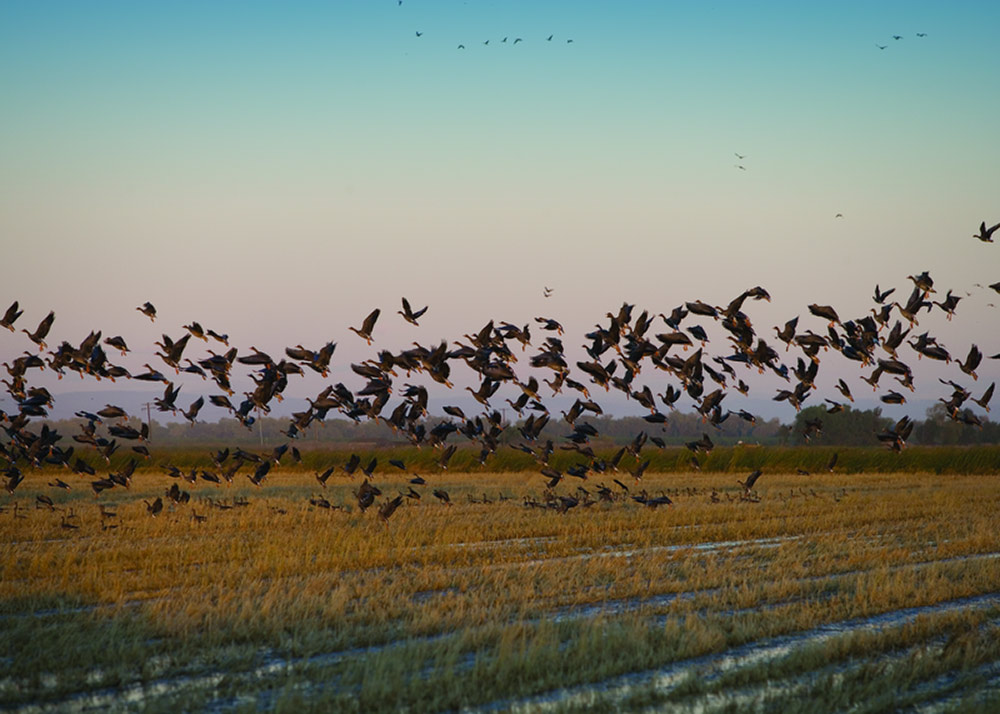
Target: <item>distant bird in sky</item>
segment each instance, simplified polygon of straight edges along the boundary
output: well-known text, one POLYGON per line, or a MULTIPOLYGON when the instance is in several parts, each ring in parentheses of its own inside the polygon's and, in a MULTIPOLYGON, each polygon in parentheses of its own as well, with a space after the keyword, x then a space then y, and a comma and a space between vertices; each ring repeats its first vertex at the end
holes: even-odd
POLYGON ((876 47, 881 50, 883 50, 887 48, 887 45, 880 45, 876 43, 876 47))
POLYGON ((415 33, 416 37, 421 37, 423 34, 424 33, 420 31, 416 31, 415 33))
POLYGON ((211 329, 205 330, 208 336, 225 345, 228 346, 228 334, 221 334, 211 329))
POLYGON ((12 332, 16 332, 12 324, 23 314, 23 310, 19 310, 19 305, 16 299, 6 311, 3 318, 0 321, 0 326, 5 327, 12 332))
POLYGON ((744 170, 746 170, 744 166, 739 164, 735 165, 734 166, 740 170, 746 171, 744 170))
POLYGON ((575 41, 572 39, 567 39, 566 42, 567 44, 572 43, 575 41))
POLYGON ((547 298, 549 297, 553 294, 553 290, 551 288, 545 287, 543 285, 543 296, 547 298))
POLYGON ((918 37, 926 37, 927 35, 927 33, 921 33, 920 32, 916 33, 917 38, 918 37))
POLYGON ((151 321, 155 321, 156 313, 156 309, 151 303, 147 301, 142 306, 135 308, 145 315, 151 319, 151 321))
POLYGON ((993 233, 1000 229, 1000 223, 988 228, 986 227, 985 220, 980 224, 979 233, 973 236, 984 242, 993 242, 993 233))
POLYGON ((372 340, 371 332, 380 314, 380 309, 376 308, 365 319, 360 330, 353 327, 348 328, 366 340, 369 345, 371 344, 372 340))
POLYGON ((836 213, 835 216, 835 218, 842 218, 844 217, 842 213, 836 213))
POLYGON ((397 312, 402 315, 407 322, 418 326, 417 320, 427 311, 428 306, 416 311, 417 312, 412 311, 411 307, 407 299, 403 296, 402 301, 403 310, 397 312))
POLYGON ((515 45, 519 42, 523 42, 523 39, 519 37, 517 39, 516 37, 512 44, 516 44, 515 45))
POLYGON ((973 398, 973 401, 981 406, 985 411, 989 412, 990 409, 988 405, 993 395, 995 387, 995 382, 989 386, 980 398, 973 398))
POLYGON ((837 313, 833 307, 824 305, 812 304, 807 307, 811 314, 829 321, 831 325, 835 323, 841 323, 840 319, 837 313))
POLYGON ((742 160, 746 158, 746 156, 744 155, 742 155, 736 152, 734 152, 734 155, 740 160, 742 160))
POLYGON ((982 359, 982 354, 977 345, 973 344, 964 362, 960 362, 958 365, 961 371, 973 377, 974 381, 978 379, 976 370, 982 359))
POLYGON ((902 39, 902 36, 898 35, 894 35, 891 37, 895 40, 899 40, 902 39))
POLYGON ((546 42, 547 41, 552 41, 554 35, 552 35, 550 34, 547 38, 546 42))
POLYGON ((54 311, 50 311, 48 315, 41 321, 34 332, 30 332, 26 329, 21 330, 30 337, 28 338, 33 342, 39 346, 39 350, 44 350, 46 346, 44 339, 49 332, 55 316, 54 311))
POLYGON ((914 282, 915 286, 925 294, 929 293, 936 292, 933 288, 933 280, 930 276, 928 271, 923 271, 922 273, 916 276, 908 275, 907 278, 914 282))
POLYGON ((457 47, 457 49, 465 49, 465 45, 463 44, 459 44, 457 47))
POLYGON ((895 288, 891 288, 883 292, 880 289, 877 283, 875 287, 874 300, 875 302, 881 304, 895 291, 895 288))

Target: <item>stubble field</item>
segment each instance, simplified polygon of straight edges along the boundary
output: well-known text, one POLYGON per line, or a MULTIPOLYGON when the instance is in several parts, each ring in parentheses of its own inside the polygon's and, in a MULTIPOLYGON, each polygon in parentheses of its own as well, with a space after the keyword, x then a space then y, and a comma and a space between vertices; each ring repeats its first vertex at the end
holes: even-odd
POLYGON ((362 479, 335 475, 323 490, 309 473, 272 470, 265 488, 179 484, 192 498, 176 505, 164 493, 174 482, 159 473, 138 471, 129 490, 115 489, 95 500, 83 481, 44 506, 35 495, 51 493, 52 474, 32 472, 0 512, 0 708, 15 711, 151 710, 528 711, 844 711, 995 711, 1000 705, 1000 478, 985 475, 764 473, 749 498, 732 473, 646 474, 641 482, 619 475, 628 492, 609 478, 564 481, 548 504, 539 473, 438 474, 385 520, 379 507, 412 487, 406 473, 376 479, 382 494, 362 513, 353 494, 362 479), (631 498, 668 495, 674 504, 649 507, 631 498), (159 496, 166 507, 154 518, 146 507, 159 496), (431 494, 447 490, 450 506, 431 494))

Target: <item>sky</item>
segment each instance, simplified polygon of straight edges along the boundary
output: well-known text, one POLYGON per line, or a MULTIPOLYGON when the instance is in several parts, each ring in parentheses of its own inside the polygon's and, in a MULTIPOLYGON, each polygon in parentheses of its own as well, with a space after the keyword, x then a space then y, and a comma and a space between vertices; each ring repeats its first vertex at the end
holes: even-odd
MULTIPOLYGON (((798 314, 808 321, 807 303, 831 304, 844 316, 866 315, 875 283, 909 293, 908 275, 928 270, 942 293, 950 287, 965 298, 951 324, 939 313, 922 320, 957 355, 977 341, 987 355, 998 353, 996 294, 973 286, 1000 281, 1000 247, 972 239, 981 221, 1000 223, 1000 60, 995 41, 1000 5, 990 2, 693 3, 412 0, 133 3, 93 2, 0 3, 0 246, 3 256, 2 309, 16 298, 26 312, 17 327, 32 327, 51 309, 57 313, 51 337, 77 343, 93 328, 124 336, 135 352, 129 368, 154 360, 152 341, 194 320, 230 336, 233 344, 280 353, 285 345, 338 343, 338 370, 372 354, 348 329, 376 307, 383 309, 374 346, 388 349, 460 339, 493 319, 523 324, 542 314, 563 322, 571 345, 624 301, 658 314, 690 299, 723 305, 746 288, 761 284, 774 298, 750 311, 760 334, 798 314), (417 329, 396 315, 401 296, 430 309, 417 329), (155 326, 134 310, 149 299, 161 313, 155 326)), ((9 361, 30 346, 23 334, 0 334, 0 356, 9 361)), ((985 360, 979 381, 1000 378, 999 361, 985 360)), ((832 366, 822 380, 825 394, 839 372, 832 366)), ((942 396, 930 383, 925 398, 942 396)))

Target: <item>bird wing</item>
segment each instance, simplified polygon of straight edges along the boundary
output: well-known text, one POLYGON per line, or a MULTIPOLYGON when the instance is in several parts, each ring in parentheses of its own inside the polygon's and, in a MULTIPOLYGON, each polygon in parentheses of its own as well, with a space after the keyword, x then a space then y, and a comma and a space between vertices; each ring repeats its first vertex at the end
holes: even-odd
POLYGON ((362 329, 366 334, 370 334, 380 314, 380 309, 376 308, 365 318, 362 329))

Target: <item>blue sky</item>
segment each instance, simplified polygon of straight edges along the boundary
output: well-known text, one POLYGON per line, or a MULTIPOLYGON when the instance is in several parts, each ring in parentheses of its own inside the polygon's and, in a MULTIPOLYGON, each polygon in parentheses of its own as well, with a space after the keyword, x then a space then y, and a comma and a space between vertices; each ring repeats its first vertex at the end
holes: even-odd
MULTIPOLYGON (((59 337, 78 342, 91 328, 122 334, 140 347, 194 319, 232 335, 236 343, 278 351, 285 345, 341 341, 345 363, 368 355, 346 329, 379 305, 384 348, 458 338, 494 318, 520 323, 548 313, 579 336, 625 300, 659 313, 694 298, 722 304, 752 284, 766 286, 775 302, 754 307, 761 333, 819 301, 850 315, 867 312, 875 282, 908 292, 906 275, 928 269, 941 287, 970 292, 953 323, 926 318, 957 354, 998 320, 990 298, 972 285, 1000 281, 1000 253, 970 238, 981 220, 1000 222, 999 59, 994 46, 1000 13, 997 3, 675 3, 394 1, 218 3, 8 2, 0 6, 0 238, 5 258, 4 305, 18 298, 33 324, 53 308, 59 337), (401 295, 431 307, 418 332, 395 315, 401 295), (147 299, 158 305, 162 318, 153 328, 133 308, 147 299)), ((5 359, 22 351, 24 338, 0 335, 5 359)))

